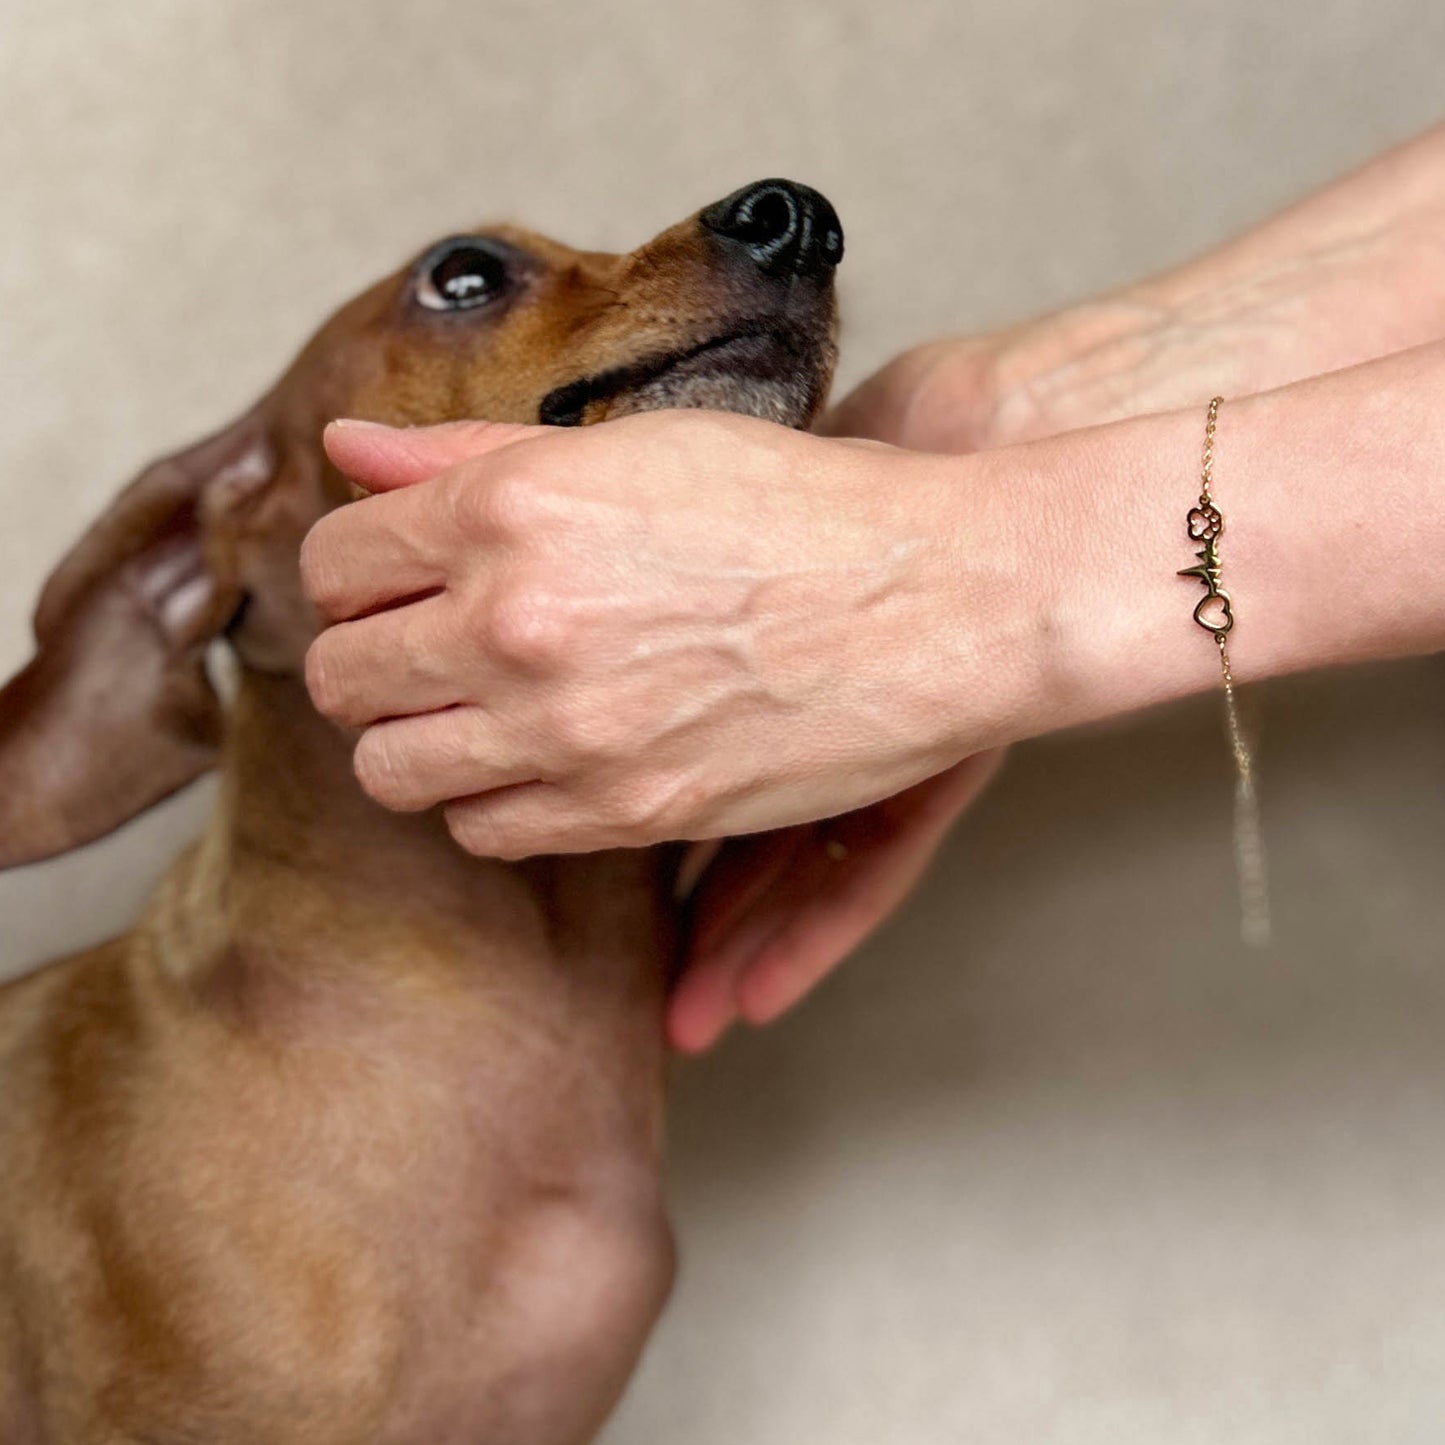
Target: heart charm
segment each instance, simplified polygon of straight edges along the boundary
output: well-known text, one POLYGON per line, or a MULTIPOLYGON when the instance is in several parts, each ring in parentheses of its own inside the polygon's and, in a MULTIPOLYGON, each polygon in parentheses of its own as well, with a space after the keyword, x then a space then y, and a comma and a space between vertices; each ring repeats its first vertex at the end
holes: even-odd
POLYGON ((1222 514, 1212 506, 1200 506, 1190 510, 1187 517, 1188 535, 1193 541, 1207 541, 1218 537, 1224 528, 1222 514))
POLYGON ((1218 636, 1229 633, 1234 624, 1231 600, 1228 593, 1221 589, 1202 597, 1193 612, 1195 622, 1212 634, 1218 636))

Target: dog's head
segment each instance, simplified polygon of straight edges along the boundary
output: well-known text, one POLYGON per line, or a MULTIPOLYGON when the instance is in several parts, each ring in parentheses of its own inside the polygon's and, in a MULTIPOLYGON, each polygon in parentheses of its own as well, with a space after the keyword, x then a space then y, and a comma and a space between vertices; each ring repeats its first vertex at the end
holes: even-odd
POLYGON ((652 408, 699 407, 742 412, 798 427, 809 425, 825 397, 835 355, 833 272, 843 252, 839 220, 827 200, 806 187, 775 179, 745 187, 627 255, 583 253, 508 226, 452 236, 347 304, 320 329, 271 392, 226 429, 143 470, 59 565, 43 591, 35 616, 37 655, 0 693, 0 868, 47 857, 99 837, 203 773, 215 760, 223 713, 206 671, 206 647, 225 634, 245 668, 298 673, 316 625, 298 581, 299 544, 314 520, 350 495, 321 452, 321 429, 338 415, 411 425, 471 418, 577 426, 652 408))

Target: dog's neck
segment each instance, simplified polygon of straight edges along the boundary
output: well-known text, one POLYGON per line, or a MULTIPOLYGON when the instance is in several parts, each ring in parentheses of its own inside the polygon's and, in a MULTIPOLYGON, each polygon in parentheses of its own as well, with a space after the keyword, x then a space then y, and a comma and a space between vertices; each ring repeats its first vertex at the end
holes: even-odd
POLYGON ((298 679, 245 672, 229 712, 220 797, 202 840, 164 882, 148 916, 170 968, 217 994, 295 984, 313 993, 323 982, 407 988, 464 985, 479 979, 529 1013, 559 1007, 570 1017, 584 999, 588 1028, 636 1027, 644 1056, 660 1048, 660 1009, 672 947, 671 853, 665 849, 537 859, 516 865, 470 857, 454 843, 437 814, 398 815, 378 807, 361 792, 351 771, 349 740, 314 712, 298 679))
MULTIPOLYGON (((435 816, 396 816, 367 801, 350 772, 350 741, 314 713, 299 680, 246 673, 229 709, 219 798, 200 842, 173 866, 137 927, 124 941, 126 993, 164 1060, 204 1039, 219 1063, 209 1158, 251 1127, 275 1136, 279 1159, 302 1138, 327 1164, 276 1165, 285 1180, 275 1217, 293 1229, 298 1200, 312 1201, 310 1247, 323 1260, 333 1246, 314 1221, 360 1209, 358 1277, 375 1262, 387 1301, 425 1321, 425 1359, 403 1377, 378 1439, 458 1439, 457 1421, 568 1419, 612 1403, 666 1294, 671 1256, 659 1195, 666 1065, 662 1021, 670 914, 665 855, 657 850, 507 864, 464 855, 435 816), (539 1397, 534 1380, 556 1376, 565 1386, 539 1397)), ((581 1426, 499 1426, 505 1438, 584 1439, 581 1426)), ((366 1340, 365 1325, 344 1321, 337 1338, 366 1340)), ((209 1054, 185 1077, 202 1089, 209 1054)))

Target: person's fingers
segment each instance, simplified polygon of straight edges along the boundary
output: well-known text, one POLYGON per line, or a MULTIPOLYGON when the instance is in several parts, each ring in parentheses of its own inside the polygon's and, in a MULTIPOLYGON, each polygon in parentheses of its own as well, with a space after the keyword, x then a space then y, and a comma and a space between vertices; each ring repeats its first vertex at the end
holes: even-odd
POLYGON ((774 889, 748 921, 744 946, 752 951, 738 972, 737 997, 738 1010, 750 1023, 770 1023, 795 1004, 893 912, 918 881, 955 818, 974 801, 998 770, 1003 752, 979 754, 885 802, 822 826, 807 867, 790 869, 787 890, 774 889))
POLYGON ((320 519, 303 542, 301 557, 303 585, 323 620, 331 624, 446 585, 448 565, 458 549, 457 502, 469 494, 468 482, 474 480, 476 498, 486 499, 485 481, 464 476, 436 481, 441 491, 415 484, 432 481, 458 464, 546 432, 547 428, 484 422, 458 422, 423 428, 393 428, 367 422, 333 422, 324 433, 327 453, 340 470, 376 494, 335 510, 320 519))
POLYGON ((534 436, 547 434, 547 427, 480 421, 460 421, 424 427, 401 428, 344 418, 329 423, 322 438, 329 459, 348 478, 372 492, 390 491, 425 481, 463 461, 470 460, 534 436))
MULTIPOLYGON (((851 850, 836 836, 846 823, 839 821, 781 830, 789 845, 780 866, 761 871, 745 895, 719 911, 720 918, 690 950, 688 972, 678 986, 673 1005, 687 1038, 704 1037, 708 1047, 738 1014, 743 974, 752 968, 763 948, 774 940, 786 924, 800 919, 809 925, 790 941, 810 957, 825 947, 836 922, 829 901, 860 876, 887 864, 875 841, 856 838, 851 850), (723 982, 731 992, 724 1005, 716 1000, 723 982)), ((831 966, 813 959, 814 981, 831 966)), ((851 815, 856 836, 858 815, 851 815)), ((873 808, 860 811, 871 817, 873 808)))
POLYGON ((726 840, 714 861, 700 880, 692 909, 688 953, 691 958, 702 958, 716 951, 716 945, 728 936, 748 908, 783 872, 813 829, 809 824, 726 840))
POLYGON ((704 965, 689 969, 668 1002, 666 1018, 667 1039, 673 1049, 685 1054, 700 1054, 712 1048, 736 1018, 735 987, 734 972, 727 967, 704 965))
POLYGON ((544 781, 530 781, 452 802, 444 810, 451 836, 469 853, 512 860, 559 851, 559 844, 565 841, 567 853, 580 853, 618 846, 617 830, 600 824, 562 788, 544 781))
MULTIPOLYGON (((844 861, 829 850, 840 846, 820 830, 794 863, 786 887, 775 887, 759 901, 729 947, 734 977, 734 1004, 742 1018, 753 1024, 769 1022, 811 990, 869 930, 861 917, 858 896, 865 881, 890 867, 891 860, 882 852, 865 852, 844 861), (780 979, 791 986, 784 1003, 780 979)), ((874 920, 880 922, 886 911, 881 905, 874 920)))
POLYGON ((781 830, 790 845, 778 866, 759 873, 744 897, 734 900, 716 926, 708 930, 705 943, 691 950, 687 972, 679 983, 671 1004, 669 1027, 678 1047, 694 1053, 711 1046, 739 1014, 743 978, 787 924, 800 921, 806 925, 788 941, 805 958, 789 957, 790 966, 809 968, 814 983, 849 950, 845 947, 826 963, 817 955, 826 956, 837 921, 827 901, 850 886, 855 877, 887 863, 875 847, 860 841, 850 853, 835 835, 838 822, 781 830))
POLYGON ((683 971, 669 1000, 667 1020, 670 1043, 682 1052, 700 1052, 712 1047, 736 1016, 735 992, 736 974, 748 955, 737 950, 719 952, 716 945, 732 933, 738 920, 787 868, 789 862, 812 829, 806 826, 727 840, 699 882, 690 904, 691 923, 683 971))
POLYGON ((914 883, 927 861, 927 853, 917 859, 917 869, 906 873, 898 868, 896 856, 874 855, 854 868, 825 870, 821 849, 790 895, 771 899, 748 933, 746 943, 752 952, 736 967, 735 1004, 741 1017, 754 1024, 771 1023, 804 998, 888 916, 914 883))
MULTIPOLYGON (((958 786, 958 778, 971 775, 971 759, 894 797, 827 822, 780 831, 791 844, 781 866, 759 878, 749 892, 694 941, 691 952, 698 965, 722 965, 735 975, 777 931, 781 924, 814 899, 814 891, 839 889, 889 861, 889 850, 915 830, 924 799, 936 798, 958 786)), ((952 811, 938 825, 945 828, 952 811)))
POLYGON ((299 559, 304 589, 324 622, 331 623, 358 616, 397 601, 441 590, 446 584, 449 545, 453 544, 434 515, 434 504, 421 490, 365 498, 331 512, 317 521, 303 542, 299 559))
POLYGON ((466 706, 381 722, 365 730, 356 746, 352 765, 363 788, 375 801, 397 811, 417 811, 459 798, 471 799, 480 789, 501 790, 500 796, 537 778, 536 760, 524 756, 524 750, 509 746, 494 718, 481 707, 466 706))
POLYGON ((454 659, 476 651, 462 634, 459 611, 444 592, 327 628, 312 642, 306 657, 306 683, 316 709, 337 724, 362 728, 382 719, 430 712, 479 699, 462 695, 454 659))

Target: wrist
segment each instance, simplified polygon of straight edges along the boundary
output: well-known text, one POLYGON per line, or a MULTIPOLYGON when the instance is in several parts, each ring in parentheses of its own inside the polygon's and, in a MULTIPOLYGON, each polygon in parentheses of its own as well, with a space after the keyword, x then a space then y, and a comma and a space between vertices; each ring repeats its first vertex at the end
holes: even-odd
MULTIPOLYGON (((1137 710, 1218 684, 1218 665, 1207 635, 1190 620, 1196 598, 1175 572, 1194 561, 1183 519, 1199 495, 1198 463, 1204 423, 1203 406, 1072 432, 973 457, 978 503, 972 528, 974 549, 1012 583, 995 597, 998 613, 991 628, 1009 662, 999 668, 1012 684, 982 741, 992 746, 1137 710)), ((1229 478, 1220 472, 1220 506, 1230 516, 1229 478)), ((1234 581, 1230 547, 1223 551, 1226 588, 1234 581)))
POLYGON ((925 638, 908 643, 903 653, 916 663, 916 693, 928 700, 920 712, 939 766, 1097 715, 1096 679, 1083 658, 1099 645, 1075 596, 1073 581, 1085 580, 1066 538, 1079 535, 1089 550, 1105 544, 1092 519, 1088 493, 1097 438, 1086 431, 1061 438, 967 455, 914 455, 924 483, 915 493, 922 505, 913 525, 936 544, 927 550, 928 585, 921 589, 925 638))
MULTIPOLYGON (((1445 419, 1436 403, 1445 370, 1445 344, 1420 348, 1258 395, 1227 400, 1220 413, 1214 451, 1214 501, 1225 519, 1219 584, 1231 595, 1235 625, 1229 640, 1233 672, 1241 683, 1316 667, 1429 652, 1445 647, 1445 582, 1426 539, 1445 526, 1445 507, 1434 478, 1445 449, 1445 419)), ((1210 637, 1191 620, 1200 586, 1176 574, 1196 560, 1184 520, 1199 498, 1205 403, 983 454, 974 459, 978 543, 1014 560, 1019 581, 1009 601, 1014 617, 996 629, 1014 640, 1024 681, 992 741, 1007 741, 1120 714, 1219 685, 1218 660, 1210 637)))

